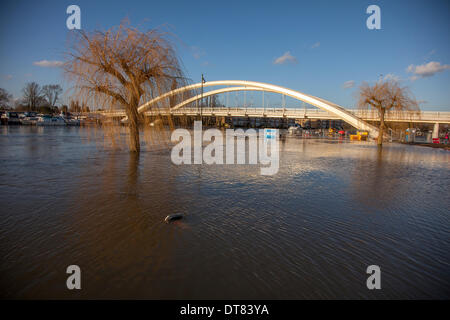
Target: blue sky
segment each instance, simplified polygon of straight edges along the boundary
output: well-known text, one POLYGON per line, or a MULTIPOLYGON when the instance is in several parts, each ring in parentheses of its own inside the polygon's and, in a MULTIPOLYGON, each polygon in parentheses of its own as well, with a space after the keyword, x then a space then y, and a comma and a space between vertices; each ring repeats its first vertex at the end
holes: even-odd
MULTIPOLYGON (((176 37, 175 44, 188 76, 197 83, 204 72, 206 80, 251 80, 275 84, 324 98, 347 107, 354 107, 356 87, 363 81, 376 81, 380 76, 395 77, 410 88, 424 110, 450 110, 450 1, 351 0, 335 1, 156 1, 151 0, 141 1, 3 1, 0 6, 0 87, 5 88, 17 98, 26 82, 35 81, 41 84, 60 83, 67 89, 71 83, 66 83, 59 68, 34 65, 40 61, 62 61, 70 31, 66 26, 66 7, 76 3, 81 9, 81 27, 86 30, 103 29, 120 24, 121 20, 127 17, 133 25, 143 30, 158 27, 171 31, 176 37), (366 7, 376 3, 381 9, 381 30, 369 30, 366 26, 366 7)), ((282 98, 275 96, 270 100, 273 105, 280 104, 282 98)), ((288 100, 288 106, 299 106, 298 102, 288 100)), ((260 101, 259 95, 254 94, 255 105, 260 101)))

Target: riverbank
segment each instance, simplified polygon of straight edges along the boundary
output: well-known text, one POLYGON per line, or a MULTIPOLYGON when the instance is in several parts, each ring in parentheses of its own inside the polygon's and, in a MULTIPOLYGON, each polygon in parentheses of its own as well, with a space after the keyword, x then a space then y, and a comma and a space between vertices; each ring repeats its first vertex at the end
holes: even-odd
POLYGON ((448 144, 438 143, 440 144, 432 143, 424 143, 406 142, 399 142, 402 144, 411 145, 428 147, 435 148, 439 148, 447 150, 450 150, 450 145, 448 144))

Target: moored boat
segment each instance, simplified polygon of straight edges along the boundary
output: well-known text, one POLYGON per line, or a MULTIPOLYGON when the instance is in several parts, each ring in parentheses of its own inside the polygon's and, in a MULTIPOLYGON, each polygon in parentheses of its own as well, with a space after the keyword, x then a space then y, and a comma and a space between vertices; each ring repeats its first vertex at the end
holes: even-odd
POLYGON ((20 123, 23 125, 36 125, 37 121, 38 121, 38 117, 36 112, 25 112, 24 116, 20 118, 20 123))
POLYGON ((41 126, 64 126, 67 124, 66 123, 63 118, 59 116, 53 117, 50 115, 44 115, 38 118, 36 125, 41 126))
POLYGON ((19 112, 15 112, 7 111, 2 117, 2 122, 4 122, 4 124, 13 125, 17 125, 21 123, 20 120, 20 114, 19 112))

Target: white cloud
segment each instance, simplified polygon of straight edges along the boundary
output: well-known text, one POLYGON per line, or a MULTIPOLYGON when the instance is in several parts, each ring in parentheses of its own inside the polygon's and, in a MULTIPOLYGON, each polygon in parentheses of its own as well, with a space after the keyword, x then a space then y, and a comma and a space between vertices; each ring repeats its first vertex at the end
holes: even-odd
POLYGON ((450 69, 450 65, 442 65, 438 62, 432 61, 431 62, 421 65, 410 65, 406 70, 407 72, 412 73, 413 73, 413 75, 410 79, 414 81, 420 78, 430 77, 434 75, 439 72, 441 72, 445 70, 450 69))
POLYGON ((275 59, 273 63, 276 64, 294 63, 297 63, 297 59, 289 53, 291 52, 289 51, 287 51, 281 56, 275 59))
POLYGON ((343 87, 344 89, 348 89, 353 87, 355 86, 355 82, 354 80, 350 80, 345 82, 344 81, 343 87))
POLYGON ((311 49, 312 49, 316 48, 320 46, 320 42, 318 42, 314 43, 311 47, 311 49))
POLYGON ((42 67, 60 67, 64 64, 63 63, 62 61, 54 61, 43 60, 39 61, 33 62, 33 66, 34 65, 42 67))

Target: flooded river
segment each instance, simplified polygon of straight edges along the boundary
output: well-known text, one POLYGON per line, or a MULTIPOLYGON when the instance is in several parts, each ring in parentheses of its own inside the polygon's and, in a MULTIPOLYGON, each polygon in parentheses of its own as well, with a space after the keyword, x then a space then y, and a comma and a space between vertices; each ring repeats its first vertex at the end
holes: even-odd
POLYGON ((0 296, 6 298, 43 299, 47 298, 206 299, 247 299, 450 298, 450 151, 388 143, 380 151, 374 144, 333 140, 288 138, 280 143, 280 166, 277 175, 263 177, 257 165, 173 165, 170 159, 170 149, 162 146, 132 157, 128 152, 102 147, 101 131, 94 136, 84 127, 0 127, 0 296), (81 268, 82 291, 66 289, 66 267, 74 264, 81 268), (381 290, 367 290, 366 267, 377 264, 381 270, 381 290), (185 219, 169 224, 163 223, 167 214, 186 213, 185 219))

